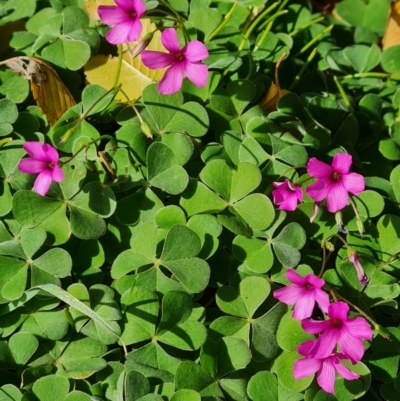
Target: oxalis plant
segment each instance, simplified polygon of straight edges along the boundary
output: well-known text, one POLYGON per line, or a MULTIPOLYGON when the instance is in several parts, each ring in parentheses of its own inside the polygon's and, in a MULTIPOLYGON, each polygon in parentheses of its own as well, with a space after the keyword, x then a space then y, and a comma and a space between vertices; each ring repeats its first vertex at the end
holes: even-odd
POLYGON ((397 5, 387 0, 344 0, 339 2, 302 0, 191 0, 10 0, 0 2, 0 304, 0 401, 304 401, 400 400, 400 334, 398 323, 400 228, 400 45, 388 30, 396 24, 397 5))

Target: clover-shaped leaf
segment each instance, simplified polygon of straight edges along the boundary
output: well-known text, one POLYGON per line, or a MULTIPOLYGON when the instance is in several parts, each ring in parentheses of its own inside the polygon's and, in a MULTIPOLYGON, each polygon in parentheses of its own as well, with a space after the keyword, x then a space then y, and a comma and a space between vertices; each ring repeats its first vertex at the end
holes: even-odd
POLYGON ((11 300, 17 299, 21 297, 25 289, 28 278, 28 269, 30 268, 31 287, 41 284, 50 283, 61 285, 59 278, 64 278, 70 274, 72 263, 70 255, 65 250, 58 248, 51 249, 39 257, 35 259, 34 256, 44 243, 46 238, 46 234, 42 229, 25 230, 20 237, 20 245, 15 241, 7 241, 2 243, 0 247, 0 253, 16 257, 17 259, 6 257, 0 257, 2 260, 0 271, 4 269, 4 273, 0 282, 0 293, 2 297, 11 300), (13 245, 9 248, 7 244, 13 245))
MULTIPOLYGON (((88 291, 83 284, 75 283, 68 288, 68 292, 91 308, 101 317, 106 320, 109 326, 113 329, 115 333, 120 334, 120 328, 116 321, 121 319, 121 314, 114 298, 114 293, 109 287, 100 284, 94 285, 88 291)), ((88 318, 83 314, 70 306, 69 310, 74 322, 76 330, 87 336, 100 341, 105 344, 111 344, 116 342, 118 338, 106 328, 95 321, 88 318)))
POLYGON ((147 155, 148 179, 150 184, 172 194, 178 194, 184 191, 188 182, 188 176, 186 171, 181 166, 176 163, 174 152, 166 145, 160 142, 155 142, 148 148, 147 155))

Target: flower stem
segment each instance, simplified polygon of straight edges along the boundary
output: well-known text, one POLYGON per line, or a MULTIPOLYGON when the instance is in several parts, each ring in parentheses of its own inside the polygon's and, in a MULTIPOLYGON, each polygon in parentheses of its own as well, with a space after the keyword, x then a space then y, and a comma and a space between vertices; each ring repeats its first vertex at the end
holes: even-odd
POLYGON ((119 46, 118 44, 118 60, 116 74, 114 80, 113 88, 118 86, 121 70, 122 65, 123 51, 121 43, 119 46))
POLYGON ((91 141, 89 143, 83 144, 80 145, 80 149, 71 156, 70 158, 63 162, 59 162, 61 167, 63 165, 64 165, 72 161, 82 150, 87 149, 93 144, 101 140, 106 139, 110 139, 111 141, 115 141, 115 138, 109 135, 103 135, 98 138, 91 141))
POLYGON ((5 138, 1 140, 0 141, 0 147, 4 146, 3 145, 12 141, 12 138, 10 137, 6 138, 5 138))
POLYGON ((314 38, 301 49, 294 57, 295 58, 306 51, 317 42, 321 39, 328 33, 333 29, 334 25, 330 25, 321 32, 314 38))
POLYGON ((265 10, 254 20, 246 31, 237 51, 237 55, 242 51, 248 39, 253 31, 261 20, 267 15, 274 9, 278 6, 278 2, 274 3, 273 3, 270 7, 265 10))
POLYGON ((162 4, 172 11, 172 12, 177 18, 180 22, 182 22, 182 18, 181 15, 176 12, 174 8, 170 6, 168 2, 164 0, 160 0, 161 5, 162 4))
POLYGON ((342 86, 338 77, 334 76, 334 80, 342 98, 347 108, 351 111, 352 111, 352 107, 350 102, 342 86))
POLYGON ((364 72, 366 73, 361 73, 351 74, 340 77, 340 79, 363 78, 386 78, 390 76, 391 75, 387 73, 371 72, 364 72))
POLYGON ((120 87, 113 87, 106 92, 90 106, 88 110, 82 115, 74 126, 68 130, 67 131, 61 138, 59 142, 60 143, 64 143, 70 138, 73 133, 80 125, 86 118, 91 111, 92 111, 94 107, 108 95, 114 91, 115 91, 115 95, 118 91, 120 87))
POLYGON ((279 11, 270 17, 266 22, 267 25, 262 35, 253 50, 254 54, 262 45, 266 39, 268 34, 270 31, 273 25, 273 23, 278 17, 282 15, 287 14, 288 10, 281 10, 283 11, 279 11))
POLYGON ((322 16, 308 22, 300 27, 294 31, 288 34, 288 35, 292 37, 294 36, 303 30, 316 23, 323 21, 326 18, 322 16))
POLYGON ((317 52, 317 48, 314 48, 306 60, 306 61, 302 66, 298 74, 297 74, 289 88, 289 90, 292 90, 297 84, 302 76, 304 72, 315 56, 317 52))
POLYGON ((209 34, 204 41, 204 43, 207 43, 208 42, 216 36, 224 27, 230 20, 232 17, 232 15, 237 6, 239 2, 240 1, 236 0, 233 4, 231 8, 219 25, 218 27, 214 29, 214 31, 209 34))
POLYGON ((322 264, 321 269, 319 273, 318 277, 321 277, 324 272, 326 264, 326 250, 325 241, 322 241, 321 246, 323 254, 322 257, 322 264))

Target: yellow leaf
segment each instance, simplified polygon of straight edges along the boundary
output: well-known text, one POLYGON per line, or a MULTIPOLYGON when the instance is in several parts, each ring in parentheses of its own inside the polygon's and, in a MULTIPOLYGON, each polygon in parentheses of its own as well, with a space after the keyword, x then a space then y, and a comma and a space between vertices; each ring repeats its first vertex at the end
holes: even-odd
POLYGON ((99 17, 97 11, 97 7, 100 5, 115 5, 115 2, 112 0, 85 0, 84 8, 90 19, 95 20, 99 20, 99 17))
POLYGON ((396 1, 396 2, 392 4, 391 10, 384 36, 382 40, 383 50, 393 45, 400 44, 400 1, 396 1))
MULTIPOLYGON (((140 98, 145 87, 154 82, 159 82, 164 73, 165 69, 159 70, 152 70, 146 67, 142 62, 140 56, 133 59, 130 52, 136 45, 146 34, 155 30, 156 26, 147 20, 142 20, 143 28, 142 34, 137 42, 131 42, 123 46, 124 52, 119 82, 122 86, 122 90, 126 93, 132 102, 140 98)), ((118 58, 104 55, 96 55, 89 60, 84 67, 86 78, 90 84, 98 84, 108 90, 112 88, 114 84, 114 80, 117 70, 118 58)), ((156 31, 150 43, 146 50, 162 51, 166 52, 161 43, 161 36, 160 31, 156 31)), ((116 97, 117 101, 128 102, 123 94, 119 92, 116 97)))
POLYGON ((6 65, 15 72, 23 76, 30 81, 30 87, 34 98, 38 106, 46 117, 51 126, 70 108, 76 104, 74 99, 67 88, 63 83, 54 69, 42 60, 34 57, 21 56, 5 60, 0 65, 6 65))

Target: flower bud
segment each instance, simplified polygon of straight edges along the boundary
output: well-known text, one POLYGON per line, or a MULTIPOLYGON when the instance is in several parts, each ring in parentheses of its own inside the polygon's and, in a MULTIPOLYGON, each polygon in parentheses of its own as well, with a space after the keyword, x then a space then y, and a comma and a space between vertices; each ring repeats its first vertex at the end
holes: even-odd
POLYGON ((380 335, 389 341, 392 341, 391 335, 390 334, 385 328, 378 324, 375 324, 375 327, 374 327, 380 335))
POLYGON ((314 202, 313 207, 311 213, 310 219, 310 223, 314 223, 313 222, 318 214, 320 209, 320 203, 318 202, 314 202))
POLYGON ((356 220, 356 224, 361 237, 363 237, 363 234, 365 230, 364 231, 364 226, 362 221, 360 217, 359 216, 356 220))
POLYGON ((153 139, 153 137, 150 129, 147 123, 143 122, 141 124, 141 128, 142 132, 146 135, 147 138, 153 139))
POLYGON ((334 246, 330 241, 326 241, 325 243, 325 247, 329 252, 333 252, 335 250, 334 246))
POLYGON ((154 34, 154 32, 149 32, 138 42, 134 48, 130 50, 130 51, 132 58, 134 58, 138 56, 149 44, 153 38, 154 34))

